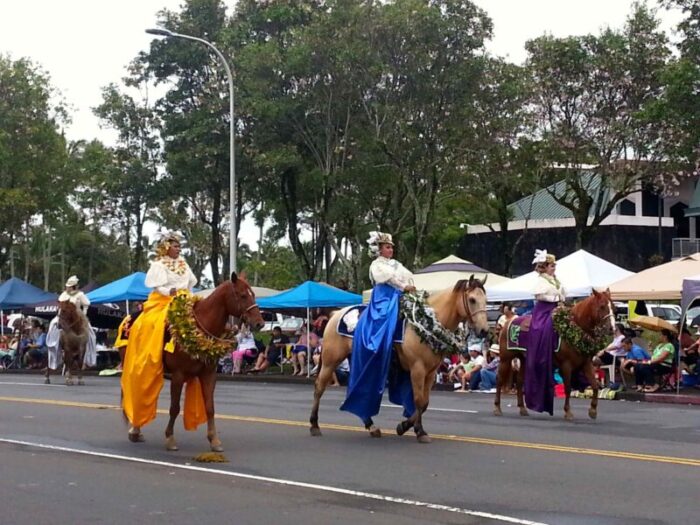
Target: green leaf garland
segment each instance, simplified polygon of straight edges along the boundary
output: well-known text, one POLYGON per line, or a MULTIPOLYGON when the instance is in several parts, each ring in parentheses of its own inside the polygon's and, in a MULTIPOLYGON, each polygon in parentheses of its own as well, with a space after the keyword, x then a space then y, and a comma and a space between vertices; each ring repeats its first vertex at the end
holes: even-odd
POLYGON ((401 296, 400 307, 400 317, 408 322, 412 326, 422 342, 431 348, 433 353, 441 355, 450 355, 462 352, 466 346, 466 335, 463 329, 459 329, 455 332, 448 331, 437 319, 433 308, 427 304, 428 293, 422 291, 405 293, 401 296))
POLYGON ((572 308, 563 306, 555 309, 553 313, 553 326, 560 337, 574 348, 580 353, 589 357, 593 356, 606 347, 610 336, 610 328, 604 322, 595 327, 593 334, 589 334, 581 329, 573 320, 572 312, 572 308))
POLYGON ((197 325, 194 315, 194 306, 201 298, 187 293, 183 293, 175 296, 170 304, 167 315, 172 336, 182 350, 195 359, 205 361, 217 360, 224 355, 232 350, 235 345, 235 341, 229 331, 223 335, 229 337, 215 338, 204 333, 197 325))

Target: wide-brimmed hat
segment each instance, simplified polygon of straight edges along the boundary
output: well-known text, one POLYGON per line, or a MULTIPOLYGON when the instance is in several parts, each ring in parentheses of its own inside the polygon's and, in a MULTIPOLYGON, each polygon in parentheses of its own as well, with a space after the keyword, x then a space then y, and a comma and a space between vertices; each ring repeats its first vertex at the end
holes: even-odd
POLYGON ((497 344, 493 344, 489 347, 489 351, 494 353, 496 354, 500 354, 500 346, 497 344))
POLYGON ((394 245, 392 235, 388 233, 374 231, 369 233, 371 234, 366 242, 370 245, 376 245, 385 244, 394 245))
POLYGON ((79 283, 79 279, 74 275, 68 278, 65 284, 66 287, 73 287, 78 285, 79 283))

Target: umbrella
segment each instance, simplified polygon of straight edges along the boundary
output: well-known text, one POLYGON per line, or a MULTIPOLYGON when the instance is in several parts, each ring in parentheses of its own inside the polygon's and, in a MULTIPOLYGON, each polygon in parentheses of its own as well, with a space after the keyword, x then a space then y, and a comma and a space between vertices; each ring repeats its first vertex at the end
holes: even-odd
POLYGON ((666 329, 674 333, 678 333, 678 327, 665 320, 657 317, 647 316, 638 316, 632 319, 629 319, 629 323, 640 327, 654 331, 659 331, 666 329))

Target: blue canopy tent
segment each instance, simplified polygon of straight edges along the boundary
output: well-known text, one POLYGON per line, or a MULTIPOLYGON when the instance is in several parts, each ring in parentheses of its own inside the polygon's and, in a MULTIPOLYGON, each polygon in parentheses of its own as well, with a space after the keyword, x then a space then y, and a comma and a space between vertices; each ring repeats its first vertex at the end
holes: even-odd
MULTIPOLYGON (((257 303, 260 309, 265 310, 306 309, 307 331, 310 326, 310 308, 343 307, 362 303, 362 296, 341 290, 326 284, 312 281, 306 281, 299 286, 273 296, 261 298, 257 303)), ((311 358, 308 354, 307 365, 307 378, 310 374, 310 366, 311 358)))
POLYGON ((136 272, 89 292, 87 296, 91 303, 114 303, 123 301, 127 301, 127 312, 128 310, 128 301, 138 300, 145 301, 152 290, 145 285, 145 280, 146 274, 143 272, 136 272))
MULTIPOLYGON (((14 277, 4 282, 0 287, 0 320, 4 319, 4 310, 15 310, 27 305, 49 300, 57 298, 56 294, 46 292, 18 278, 14 277)), ((0 327, 3 333, 4 333, 4 327, 0 327)))

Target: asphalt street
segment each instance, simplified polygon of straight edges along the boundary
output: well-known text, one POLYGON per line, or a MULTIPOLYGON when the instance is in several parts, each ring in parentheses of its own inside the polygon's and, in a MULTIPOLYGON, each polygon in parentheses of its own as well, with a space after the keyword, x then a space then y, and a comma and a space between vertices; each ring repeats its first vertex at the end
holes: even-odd
POLYGON ((204 428, 185 433, 180 422, 175 428, 180 451, 165 452, 163 434, 169 402, 167 381, 158 407, 164 412, 144 430, 146 443, 129 444, 119 410, 119 379, 88 377, 84 386, 43 385, 39 376, 0 376, 0 489, 4 502, 0 517, 1 524, 122 523, 189 523, 324 524, 328 523, 387 524, 401 523, 518 524, 688 524, 700 522, 697 503, 700 486, 700 408, 601 400, 597 421, 587 419, 588 400, 572 400, 576 421, 564 422, 559 399, 554 416, 534 414, 526 419, 518 416, 513 397, 504 397, 504 417, 492 416, 493 395, 434 392, 424 423, 434 442, 426 445, 417 443, 412 433, 399 438, 394 431, 402 411, 387 404, 375 421, 385 430, 382 439, 369 438, 354 415, 338 411, 345 389, 328 389, 319 413, 324 437, 312 438, 307 430, 312 391, 311 385, 220 382, 217 386, 217 422, 228 463, 196 463, 192 457, 208 450, 204 428))

